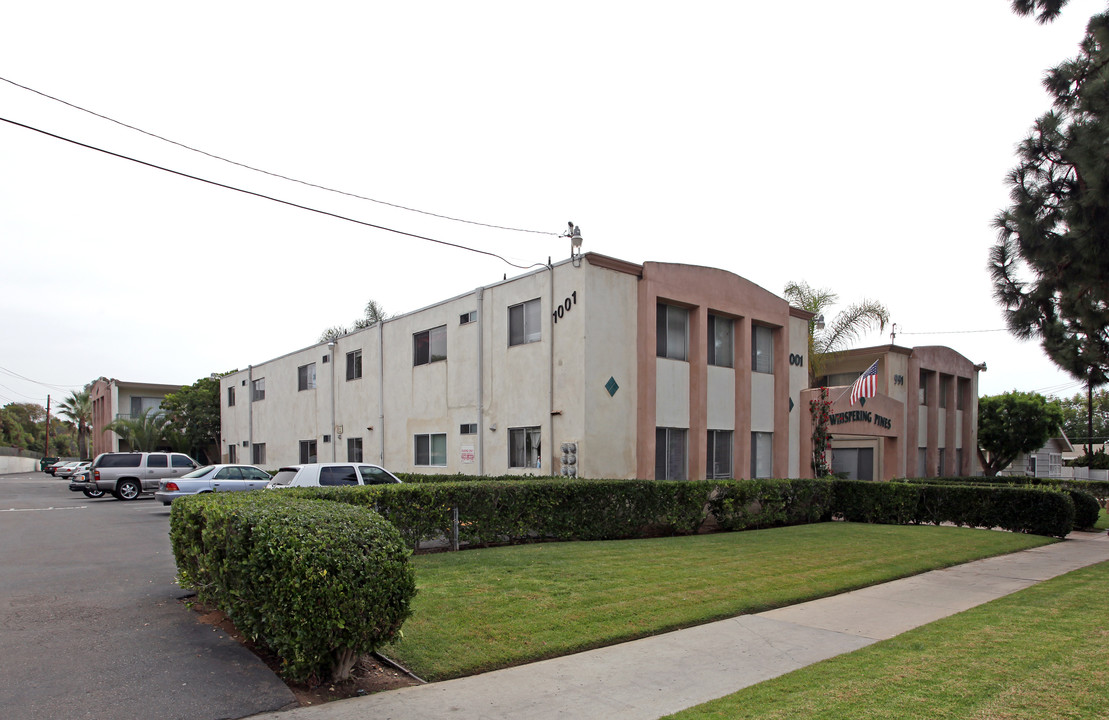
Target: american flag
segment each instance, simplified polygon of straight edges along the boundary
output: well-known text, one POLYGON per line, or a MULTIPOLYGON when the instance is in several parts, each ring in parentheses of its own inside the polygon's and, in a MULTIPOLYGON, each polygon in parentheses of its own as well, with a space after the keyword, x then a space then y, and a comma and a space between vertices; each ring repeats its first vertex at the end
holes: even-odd
POLYGON ((855 382, 852 388, 850 398, 850 405, 854 405, 861 397, 874 397, 877 393, 877 371, 878 361, 876 360, 855 382))

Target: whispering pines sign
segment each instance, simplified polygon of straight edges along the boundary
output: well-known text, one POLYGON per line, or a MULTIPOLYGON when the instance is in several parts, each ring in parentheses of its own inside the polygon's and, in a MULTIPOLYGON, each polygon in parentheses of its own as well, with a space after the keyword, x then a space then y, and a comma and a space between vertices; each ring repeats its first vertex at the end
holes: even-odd
POLYGON ((887 430, 892 430, 892 419, 873 412, 864 410, 850 410, 830 414, 829 423, 832 426, 841 425, 851 423, 868 423, 887 430))

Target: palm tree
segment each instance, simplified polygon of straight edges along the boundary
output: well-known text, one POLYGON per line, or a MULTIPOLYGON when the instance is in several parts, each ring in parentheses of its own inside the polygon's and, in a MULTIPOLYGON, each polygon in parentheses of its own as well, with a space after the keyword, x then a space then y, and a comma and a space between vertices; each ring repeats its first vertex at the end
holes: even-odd
POLYGON ((58 406, 60 415, 64 415, 77 425, 78 436, 78 451, 82 460, 89 460, 88 445, 88 437, 91 433, 92 406, 89 389, 86 387, 83 391, 71 392, 69 397, 61 401, 58 406))
POLYGON ((809 347, 808 353, 809 385, 813 385, 818 377, 822 376, 825 360, 845 350, 863 334, 876 326, 880 332, 889 320, 889 310, 879 302, 865 299, 844 309, 830 321, 824 321, 824 328, 818 327, 818 320, 823 320, 823 312, 838 300, 838 295, 827 288, 815 289, 803 282, 788 282, 783 293, 791 305, 815 314, 810 322, 808 331, 809 347))
POLYGON ((136 418, 120 418, 108 424, 106 429, 116 433, 127 442, 131 451, 154 451, 161 445, 165 444, 168 419, 160 409, 149 408, 136 418))

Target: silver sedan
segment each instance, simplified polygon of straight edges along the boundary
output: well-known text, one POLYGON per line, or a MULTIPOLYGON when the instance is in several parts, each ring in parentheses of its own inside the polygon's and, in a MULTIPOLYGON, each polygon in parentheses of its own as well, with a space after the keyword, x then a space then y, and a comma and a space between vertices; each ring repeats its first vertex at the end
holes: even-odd
POLYGON ((162 480, 155 494, 155 499, 169 506, 174 499, 183 496, 211 492, 246 491, 265 488, 270 481, 270 475, 255 466, 247 465, 236 465, 219 464, 204 466, 177 478, 162 480))

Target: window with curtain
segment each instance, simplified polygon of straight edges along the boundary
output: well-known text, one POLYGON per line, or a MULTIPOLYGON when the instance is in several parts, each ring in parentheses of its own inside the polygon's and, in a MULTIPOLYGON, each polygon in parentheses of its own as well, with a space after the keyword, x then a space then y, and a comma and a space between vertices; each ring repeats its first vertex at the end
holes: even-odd
POLYGON ((771 478, 773 471, 773 432, 752 432, 751 474, 751 478, 762 479, 771 478))
POLYGON ((709 430, 707 434, 708 438, 707 445, 707 457, 706 473, 708 479, 724 479, 734 477, 732 468, 733 448, 733 431, 727 430, 709 430))
POLYGON ((708 314, 708 365, 733 368, 733 351, 734 347, 733 334, 733 319, 708 314))
POLYGON ((773 328, 755 325, 752 328, 752 371, 762 373, 773 373, 773 328))
POLYGON ((661 428, 656 428, 656 447, 655 478, 659 480, 687 480, 687 459, 686 446, 687 429, 681 428, 661 428))
POLYGON ((516 468, 541 468, 540 427, 509 428, 509 467, 516 468))
POLYGON ((687 309, 662 303, 657 303, 656 334, 657 356, 683 361, 688 359, 688 331, 689 313, 687 309))

